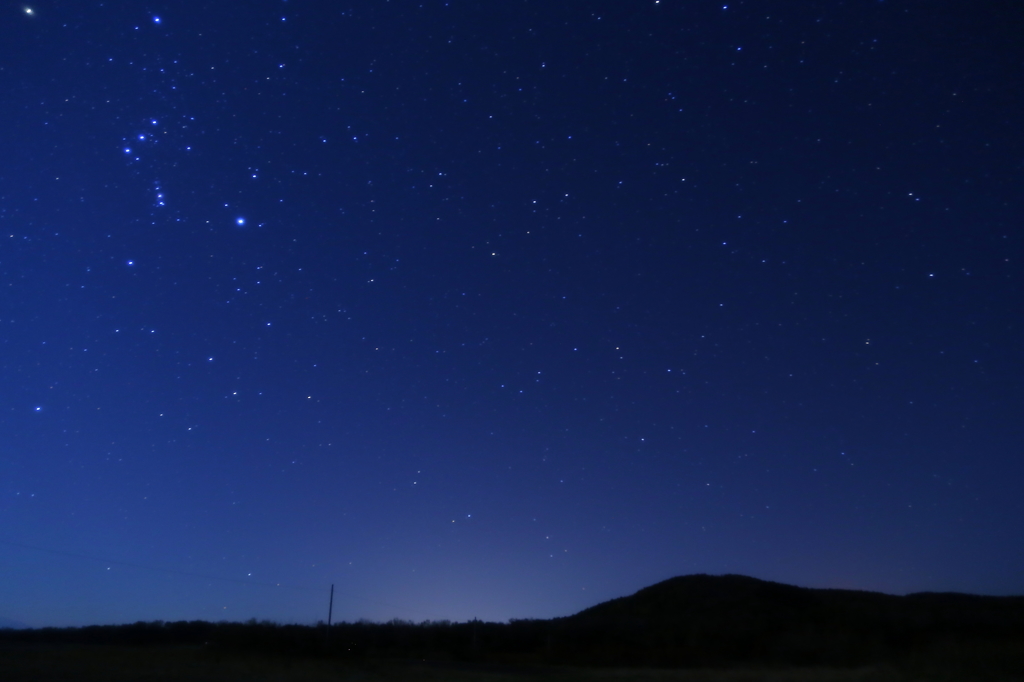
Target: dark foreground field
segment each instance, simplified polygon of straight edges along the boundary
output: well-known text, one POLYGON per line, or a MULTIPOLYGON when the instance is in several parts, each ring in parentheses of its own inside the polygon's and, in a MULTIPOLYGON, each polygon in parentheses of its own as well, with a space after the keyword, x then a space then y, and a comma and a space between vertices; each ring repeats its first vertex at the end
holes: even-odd
POLYGON ((281 680, 402 680, 503 681, 640 680, 652 682, 797 682, 1024 681, 1024 598, 921 593, 902 597, 866 592, 806 589, 738 576, 683 576, 646 588, 631 596, 599 604, 567 618, 508 622, 340 623, 331 628, 261 622, 235 623, 183 622, 0 631, 0 682, 44 681, 131 682, 178 680, 281 680))
POLYGON ((95 645, 54 645, 29 647, 0 647, 0 678, 5 682, 323 682, 664 682, 840 682, 985 681, 998 682, 1024 679, 1011 669, 1001 668, 990 660, 956 660, 942 655, 931 661, 907 661, 902 664, 850 669, 835 669, 817 667, 702 669, 595 668, 560 666, 509 666, 490 664, 414 661, 352 661, 314 657, 288 657, 213 653, 200 647, 118 647, 95 645))

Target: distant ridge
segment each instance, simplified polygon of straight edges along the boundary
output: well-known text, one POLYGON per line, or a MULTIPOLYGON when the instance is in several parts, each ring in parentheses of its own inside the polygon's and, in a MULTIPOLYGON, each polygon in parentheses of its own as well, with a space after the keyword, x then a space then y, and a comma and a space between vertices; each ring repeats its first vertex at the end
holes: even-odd
POLYGON ((923 592, 900 596, 871 591, 827 588, 806 588, 735 574, 714 575, 691 574, 671 578, 642 589, 631 595, 610 600, 588 608, 570 617, 583 620, 624 616, 666 618, 675 618, 688 611, 696 612, 730 606, 750 611, 778 608, 789 611, 796 609, 857 603, 874 606, 896 608, 939 603, 968 609, 1001 604, 1003 608, 1024 607, 1024 596, 988 596, 951 592, 923 592))
POLYGON ((954 593, 921 593, 899 596, 867 591, 804 588, 744 576, 696 574, 676 577, 639 590, 635 594, 601 603, 568 617, 556 620, 570 649, 581 659, 626 663, 635 660, 667 665, 695 665, 725 661, 781 661, 805 663, 853 664, 889 658, 897 653, 942 646, 942 641, 989 642, 1014 641, 1024 648, 1024 596, 994 597, 954 593))
POLYGON ((712 612, 720 615, 725 608, 737 615, 749 615, 756 612, 772 612, 784 615, 811 607, 814 601, 813 590, 734 574, 715 576, 704 574, 693 574, 668 579, 642 589, 631 595, 610 600, 588 608, 570 617, 580 622, 595 623, 606 621, 644 621, 673 622, 708 616, 712 612))
POLYGON ((743 622, 747 630, 753 622, 770 621, 789 626, 800 621, 820 622, 838 618, 846 622, 863 619, 907 619, 920 626, 929 623, 976 623, 980 621, 993 621, 1024 626, 1024 596, 995 597, 958 593, 921 592, 903 596, 868 591, 822 588, 806 588, 734 574, 719 575, 693 574, 671 578, 642 589, 632 595, 613 599, 588 608, 567 618, 581 624, 652 624, 660 627, 699 624, 703 627, 743 622))

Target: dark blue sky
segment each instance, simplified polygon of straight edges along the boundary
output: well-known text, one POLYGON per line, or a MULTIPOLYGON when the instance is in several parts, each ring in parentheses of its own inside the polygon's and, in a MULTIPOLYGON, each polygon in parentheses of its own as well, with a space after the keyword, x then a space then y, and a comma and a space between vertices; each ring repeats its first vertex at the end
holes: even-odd
POLYGON ((1024 594, 1024 375, 1021 340, 1023 11, 1017 2, 477 2, 437 1, 148 3, 123 1, 6 3, 0 9, 0 618, 33 625, 253 617, 306 623, 325 616, 328 585, 336 584, 335 618, 496 619, 564 615, 678 574, 731 572, 806 586, 1024 594))

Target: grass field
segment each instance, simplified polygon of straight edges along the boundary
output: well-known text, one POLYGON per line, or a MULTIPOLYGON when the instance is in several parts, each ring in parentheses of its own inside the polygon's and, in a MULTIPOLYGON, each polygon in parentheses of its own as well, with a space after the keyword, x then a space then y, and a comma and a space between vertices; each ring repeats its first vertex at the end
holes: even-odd
POLYGON ((198 647, 169 647, 45 646, 0 648, 0 679, 4 682, 165 682, 173 681, 220 682, 521 682, 902 682, 930 681, 957 682, 972 680, 998 682, 1024 679, 1006 670, 966 672, 962 669, 924 662, 911 668, 822 669, 818 668, 701 670, 597 669, 571 667, 514 668, 492 665, 416 662, 371 661, 356 663, 320 658, 290 658, 232 654, 215 654, 198 647))

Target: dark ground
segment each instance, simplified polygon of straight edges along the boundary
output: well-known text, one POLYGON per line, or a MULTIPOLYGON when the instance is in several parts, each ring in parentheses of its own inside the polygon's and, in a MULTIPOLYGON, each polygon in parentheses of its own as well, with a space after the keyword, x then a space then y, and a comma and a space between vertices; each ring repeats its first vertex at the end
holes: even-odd
POLYGON ((518 680, 537 682, 623 682, 628 681, 647 682, 887 682, 983 680, 998 681, 1023 679, 1009 671, 977 670, 924 665, 896 667, 880 666, 852 669, 822 668, 739 668, 719 670, 682 670, 567 667, 563 666, 510 666, 449 662, 409 661, 350 661, 317 657, 282 657, 234 654, 217 655, 198 647, 129 647, 70 645, 0 648, 0 677, 6 682, 166 682, 184 680, 199 682, 315 682, 330 680, 340 682, 445 681, 458 682, 510 682, 518 680))
POLYGON ((270 622, 212 623, 202 621, 0 631, 0 682, 220 680, 384 680, 639 680, 683 682, 768 681, 903 681, 1024 680, 1024 598, 927 593, 901 596, 852 591, 806 589, 739 576, 693 575, 670 579, 623 598, 605 602, 567 618, 508 622, 341 623, 330 627, 275 624, 270 622))

